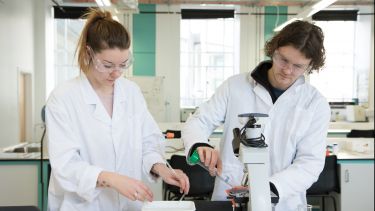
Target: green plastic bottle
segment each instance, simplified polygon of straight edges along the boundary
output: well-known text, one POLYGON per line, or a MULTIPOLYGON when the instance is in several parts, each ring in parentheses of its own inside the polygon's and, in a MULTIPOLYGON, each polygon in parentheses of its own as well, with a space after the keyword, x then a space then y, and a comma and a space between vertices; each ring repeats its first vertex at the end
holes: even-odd
POLYGON ((195 165, 199 163, 200 162, 200 158, 198 153, 197 150, 194 150, 194 151, 190 157, 189 156, 188 163, 190 165, 195 165))
MULTIPOLYGON (((191 155, 188 160, 188 164, 191 165, 195 165, 197 164, 209 172, 210 172, 209 168, 203 164, 200 160, 199 154, 198 154, 197 150, 194 150, 194 151, 191 155)), ((233 188, 234 186, 230 183, 229 182, 229 177, 224 178, 217 173, 217 169, 215 168, 214 172, 215 176, 227 184, 231 187, 233 188)))

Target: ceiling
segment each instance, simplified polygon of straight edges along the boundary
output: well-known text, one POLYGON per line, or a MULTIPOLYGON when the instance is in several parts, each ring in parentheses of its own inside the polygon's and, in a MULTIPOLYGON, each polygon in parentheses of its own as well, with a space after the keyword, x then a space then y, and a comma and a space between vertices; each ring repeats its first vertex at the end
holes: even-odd
MULTIPOLYGON (((150 4, 173 5, 205 5, 209 6, 226 5, 232 5, 252 7, 277 6, 290 6, 301 7, 301 11, 299 16, 309 17, 304 13, 310 13, 315 4, 318 2, 335 2, 331 5, 336 6, 351 6, 355 5, 359 6, 370 5, 374 6, 374 0, 273 0, 275 1, 269 0, 100 0, 103 1, 111 1, 111 6, 106 8, 110 10, 115 11, 115 13, 124 13, 138 11, 138 4, 150 4)), ((58 6, 69 6, 92 7, 97 6, 96 0, 50 0, 58 6)))
MULTIPOLYGON (((320 0, 281 0, 277 1, 267 0, 138 0, 138 4, 164 4, 168 5, 175 4, 200 4, 237 5, 241 5, 254 7, 273 6, 298 6, 303 7, 317 2, 320 0)), ((96 5, 95 0, 52 0, 60 5, 73 6, 96 5)), ((374 0, 339 0, 334 3, 334 5, 374 5, 374 0)), ((110 0, 113 4, 117 5, 122 4, 126 4, 126 2, 132 2, 135 0, 110 0)))
MULTIPOLYGON (((146 4, 221 4, 240 5, 256 7, 271 6, 299 6, 303 7, 314 3, 320 0, 286 0, 282 1, 260 0, 138 0, 139 3, 146 4)), ((369 5, 374 4, 374 1, 362 0, 353 1, 353 0, 342 0, 335 3, 337 5, 356 5, 361 4, 369 5)))

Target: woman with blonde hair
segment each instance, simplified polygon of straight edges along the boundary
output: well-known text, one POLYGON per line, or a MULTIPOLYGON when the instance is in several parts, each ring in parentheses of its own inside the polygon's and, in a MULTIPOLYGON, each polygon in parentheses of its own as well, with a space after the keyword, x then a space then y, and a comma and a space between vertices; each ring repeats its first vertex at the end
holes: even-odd
POLYGON ((46 117, 49 145, 49 157, 52 169, 49 187, 48 202, 48 210, 140 210, 142 201, 153 201, 153 192, 141 181, 142 173, 151 181, 160 177, 167 183, 180 187, 181 192, 188 193, 189 189, 189 181, 186 175, 181 171, 168 169, 162 155, 161 148, 163 137, 161 132, 148 110, 143 96, 137 85, 121 76, 123 72, 132 64, 132 56, 130 50, 130 36, 127 30, 119 23, 111 18, 111 13, 92 8, 86 15, 87 21, 81 34, 77 48, 79 66, 82 72, 80 76, 65 83, 54 90, 48 100, 46 108, 46 117))

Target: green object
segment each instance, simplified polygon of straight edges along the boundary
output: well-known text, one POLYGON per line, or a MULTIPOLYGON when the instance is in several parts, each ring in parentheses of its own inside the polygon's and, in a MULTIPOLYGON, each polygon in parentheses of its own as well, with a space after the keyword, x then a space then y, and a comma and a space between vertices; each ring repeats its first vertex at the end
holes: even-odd
POLYGON ((288 7, 286 6, 266 6, 264 9, 266 16, 265 14, 264 21, 264 40, 267 41, 271 39, 275 34, 273 30, 278 26, 282 24, 288 20, 288 7))
POLYGON ((156 12, 156 4, 139 4, 138 7, 141 13, 133 15, 133 54, 135 59, 133 66, 133 76, 156 76, 156 12))
POLYGON ((212 174, 212 172, 214 172, 214 175, 222 181, 227 184, 232 188, 234 188, 234 186, 230 183, 228 182, 229 178, 230 177, 223 178, 222 176, 218 175, 217 170, 216 168, 212 171, 200 161, 199 155, 197 151, 198 150, 194 150, 194 151, 191 156, 190 156, 188 160, 188 164, 192 165, 196 165, 197 164, 212 174))
POLYGON ((194 150, 194 151, 190 157, 189 157, 188 161, 190 165, 195 165, 200 162, 199 154, 198 154, 197 150, 194 150))

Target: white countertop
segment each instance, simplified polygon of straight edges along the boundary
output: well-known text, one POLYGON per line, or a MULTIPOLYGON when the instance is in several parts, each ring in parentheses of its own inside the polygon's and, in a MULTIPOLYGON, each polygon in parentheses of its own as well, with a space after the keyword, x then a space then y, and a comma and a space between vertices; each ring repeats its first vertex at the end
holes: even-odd
MULTIPOLYGON (((374 122, 353 122, 341 121, 339 122, 330 122, 329 127, 329 132, 350 132, 351 129, 364 130, 369 130, 374 129, 374 122)), ((174 130, 181 130, 183 126, 184 123, 180 122, 159 122, 158 124, 161 130, 162 131, 166 131, 167 129, 174 130)), ((217 132, 221 132, 223 131, 222 126, 220 126, 214 131, 217 132)))
MULTIPOLYGON (((0 161, 3 160, 40 160, 40 154, 39 152, 31 153, 10 153, 0 152, 0 161)), ((49 158, 45 155, 43 156, 45 160, 49 158)))
POLYGON ((360 130, 369 130, 374 129, 374 122, 353 122, 341 121, 339 122, 330 122, 329 129, 344 129, 349 130, 353 129, 360 130))
POLYGON ((374 159, 374 152, 363 153, 355 152, 344 151, 340 151, 337 155, 337 159, 340 160, 369 160, 374 159))
MULTIPOLYGON (((374 159, 374 138, 327 138, 327 145, 330 144, 337 143, 339 146, 338 159, 374 159)), ((184 155, 184 150, 182 141, 179 139, 165 139, 165 156, 168 160, 173 154, 177 154, 184 155)), ((28 153, 9 153, 3 152, 3 149, 0 149, 0 160, 35 160, 40 159, 40 152, 28 153)), ((174 130, 180 130, 182 125, 181 123, 162 123, 159 125, 162 131, 169 129, 174 130)), ((220 138, 210 137, 210 144, 219 150, 220 146, 220 138)), ((44 152, 44 159, 48 159, 48 153, 44 152)), ((339 123, 334 123, 338 127, 339 123)), ((364 123, 367 125, 371 123, 364 123)))
POLYGON ((327 145, 330 145, 337 144, 339 149, 337 155, 338 159, 374 159, 374 138, 327 138, 327 145))

